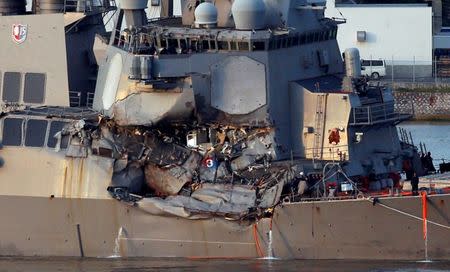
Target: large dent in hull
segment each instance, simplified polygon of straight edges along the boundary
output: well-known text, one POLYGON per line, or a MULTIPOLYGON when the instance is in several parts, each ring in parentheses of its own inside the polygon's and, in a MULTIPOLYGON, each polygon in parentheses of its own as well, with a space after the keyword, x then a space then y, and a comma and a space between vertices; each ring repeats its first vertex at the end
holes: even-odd
POLYGON ((216 191, 200 191, 191 197, 180 195, 168 197, 164 199, 158 198, 146 198, 135 203, 138 208, 153 215, 175 216, 190 219, 201 219, 210 218, 216 216, 225 216, 230 219, 239 219, 247 213, 249 208, 254 205, 255 196, 252 199, 251 195, 255 195, 255 192, 249 191, 243 194, 250 196, 248 199, 239 198, 240 202, 235 199, 224 200, 227 198, 226 194, 242 194, 242 188, 231 190, 219 193, 218 195, 216 191))
POLYGON ((71 136, 66 155, 75 159, 96 158, 100 161, 112 161, 109 167, 111 183, 108 190, 114 198, 133 203, 155 215, 166 214, 198 219, 198 214, 213 216, 225 216, 237 219, 248 215, 256 208, 266 209, 276 205, 279 201, 281 192, 286 182, 286 173, 293 171, 288 163, 272 166, 274 148, 272 143, 274 130, 269 128, 222 127, 214 124, 200 127, 187 124, 157 127, 130 127, 120 126, 111 119, 90 120, 89 122, 77 121, 66 126, 61 134, 71 136), (273 194, 272 186, 275 186, 277 194, 273 194))
POLYGON ((195 104, 194 98, 192 90, 186 90, 180 93, 137 93, 129 95, 125 99, 115 102, 113 106, 113 116, 118 125, 153 125, 164 119, 170 119, 181 120, 186 117, 189 117, 193 112, 195 104))

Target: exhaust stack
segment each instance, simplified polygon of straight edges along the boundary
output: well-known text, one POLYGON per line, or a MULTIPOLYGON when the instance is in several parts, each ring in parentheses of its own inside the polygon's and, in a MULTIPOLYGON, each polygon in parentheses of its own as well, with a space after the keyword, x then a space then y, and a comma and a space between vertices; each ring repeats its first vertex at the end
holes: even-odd
POLYGON ((146 7, 147 9, 147 0, 122 0, 120 4, 120 8, 124 11, 125 18, 127 25, 128 28, 130 29, 134 27, 140 27, 146 24, 147 22, 147 18, 145 12, 146 7))
POLYGON ((352 78, 357 78, 361 77, 361 66, 359 50, 356 48, 349 48, 345 50, 344 55, 346 74, 346 76, 352 78))

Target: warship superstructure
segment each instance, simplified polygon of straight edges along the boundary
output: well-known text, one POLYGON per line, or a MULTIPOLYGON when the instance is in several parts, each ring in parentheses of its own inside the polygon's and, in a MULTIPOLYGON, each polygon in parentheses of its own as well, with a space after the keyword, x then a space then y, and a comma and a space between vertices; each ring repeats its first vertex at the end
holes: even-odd
POLYGON ((2 166, 0 170, 0 255, 76 256, 221 257, 263 257, 337 259, 422 259, 425 252, 432 259, 450 258, 449 194, 430 191, 428 197, 428 222, 426 248, 423 240, 422 197, 400 195, 400 171, 414 169, 420 175, 420 160, 414 147, 399 140, 396 125, 411 116, 395 113, 391 90, 362 77, 358 49, 347 49, 342 57, 336 41, 338 26, 344 20, 325 18, 323 8, 303 0, 251 0, 181 1, 182 17, 173 17, 171 1, 151 1, 152 6, 162 6, 163 16, 149 19, 146 15, 147 0, 122 0, 117 8, 115 1, 35 0, 31 11, 25 12, 25 1, 1 0, 0 5, 0 72, 2 113, 0 127, 2 166), (113 32, 106 32, 104 21, 114 19, 113 32))

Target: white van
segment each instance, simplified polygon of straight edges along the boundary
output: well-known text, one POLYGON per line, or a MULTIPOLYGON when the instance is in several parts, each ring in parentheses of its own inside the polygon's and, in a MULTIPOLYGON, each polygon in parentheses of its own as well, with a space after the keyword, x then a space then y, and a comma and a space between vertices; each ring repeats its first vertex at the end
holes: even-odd
POLYGON ((374 79, 378 79, 378 78, 386 76, 386 65, 384 60, 361 60, 361 74, 367 76, 369 76, 374 79))

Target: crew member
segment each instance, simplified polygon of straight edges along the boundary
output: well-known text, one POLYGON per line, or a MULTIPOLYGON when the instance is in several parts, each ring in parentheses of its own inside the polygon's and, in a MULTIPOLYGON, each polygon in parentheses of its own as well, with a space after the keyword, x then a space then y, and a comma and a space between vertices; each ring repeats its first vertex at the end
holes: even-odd
POLYGON ((425 157, 426 162, 427 164, 428 172, 430 172, 435 173, 436 171, 436 170, 433 164, 433 158, 431 156, 431 152, 428 152, 426 156, 425 157))
POLYGON ((418 196, 418 189, 419 179, 416 172, 414 171, 412 176, 411 178, 412 194, 416 196, 417 194, 418 196))

